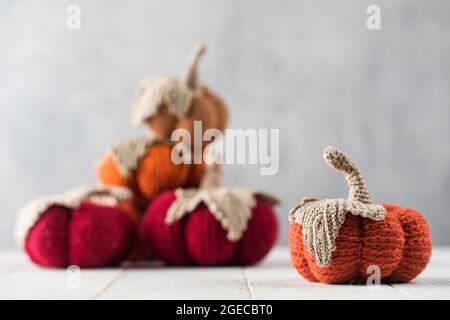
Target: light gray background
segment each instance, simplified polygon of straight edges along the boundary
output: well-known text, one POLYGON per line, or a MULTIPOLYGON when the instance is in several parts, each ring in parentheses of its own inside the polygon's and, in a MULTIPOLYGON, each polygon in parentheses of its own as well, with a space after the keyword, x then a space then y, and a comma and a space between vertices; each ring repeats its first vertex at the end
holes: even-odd
POLYGON ((344 178, 322 162, 322 148, 331 144, 346 150, 361 167, 376 202, 392 202, 416 208, 424 213, 430 223, 434 244, 450 244, 450 149, 448 145, 450 112, 449 94, 450 82, 450 1, 440 1, 316 1, 229 1, 61 1, 2 1, 0 5, 0 247, 9 248, 15 246, 12 234, 18 208, 37 195, 64 190, 77 185, 96 182, 94 163, 114 141, 146 133, 141 129, 131 129, 128 119, 128 105, 139 79, 149 74, 176 75, 182 70, 191 47, 198 40, 204 41, 210 49, 200 66, 201 78, 224 97, 231 108, 233 128, 280 128, 280 170, 277 176, 262 177, 257 166, 227 166, 225 184, 255 186, 277 194, 284 203, 278 208, 282 229, 279 243, 287 243, 287 211, 304 196, 343 197, 347 191, 344 178), (366 9, 369 4, 379 4, 382 10, 382 31, 369 31, 366 27, 366 9), (82 11, 82 27, 79 32, 66 29, 66 9, 69 4, 79 4, 82 11))

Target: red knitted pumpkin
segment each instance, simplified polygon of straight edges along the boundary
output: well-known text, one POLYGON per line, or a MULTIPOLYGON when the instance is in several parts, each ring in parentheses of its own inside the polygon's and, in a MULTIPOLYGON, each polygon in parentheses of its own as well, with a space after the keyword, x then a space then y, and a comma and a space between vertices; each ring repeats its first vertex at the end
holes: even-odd
POLYGON ((359 170, 343 152, 329 146, 324 152, 324 158, 332 167, 344 173, 350 188, 348 199, 328 199, 324 200, 304 199, 301 204, 293 208, 289 214, 291 223, 289 234, 289 241, 292 263, 301 275, 311 281, 318 281, 326 283, 348 283, 356 279, 368 279, 373 273, 372 266, 379 267, 381 280, 388 282, 407 282, 418 276, 425 268, 431 255, 431 239, 428 225, 422 215, 414 210, 393 205, 373 205, 359 170))
POLYGON ((238 241, 230 240, 227 236, 227 232, 222 225, 213 215, 205 204, 201 204, 190 212, 187 216, 172 224, 166 222, 167 213, 176 200, 176 191, 170 191, 158 196, 148 208, 141 224, 140 235, 144 243, 148 245, 155 256, 172 265, 222 265, 226 264, 243 265, 249 265, 259 262, 270 251, 276 240, 278 229, 276 215, 270 204, 260 199, 256 199, 256 206, 251 210, 252 216, 248 223, 247 229, 238 241))
POLYGON ((20 213, 16 231, 17 236, 31 260, 37 264, 46 267, 62 268, 71 265, 76 265, 83 268, 100 267, 116 264, 128 256, 136 239, 136 214, 131 203, 131 193, 123 188, 79 188, 63 194, 41 197, 28 204, 20 213))
POLYGON ((155 198, 147 210, 141 224, 140 233, 141 241, 148 245, 154 255, 169 264, 176 265, 250 265, 258 262, 266 256, 276 241, 278 230, 277 216, 272 207, 277 201, 273 198, 264 194, 241 188, 230 189, 226 188, 208 187, 203 184, 201 189, 181 189, 164 193, 155 198))

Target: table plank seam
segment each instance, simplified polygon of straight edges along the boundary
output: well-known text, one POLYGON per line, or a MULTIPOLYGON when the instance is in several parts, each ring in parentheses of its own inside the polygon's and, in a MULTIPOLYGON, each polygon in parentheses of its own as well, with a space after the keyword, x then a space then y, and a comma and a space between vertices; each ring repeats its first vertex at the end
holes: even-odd
POLYGON ((399 292, 403 295, 407 297, 409 299, 414 300, 418 300, 418 298, 411 294, 394 285, 390 284, 388 284, 388 286, 399 292))
POLYGON ((249 293, 251 301, 252 300, 256 300, 252 286, 246 272, 245 267, 242 267, 241 270, 242 270, 242 274, 245 285, 249 293))
POLYGON ((98 293, 93 296, 92 300, 98 300, 102 294, 106 292, 112 285, 118 281, 118 279, 122 277, 123 276, 126 269, 126 267, 122 269, 121 270, 117 276, 116 276, 108 283, 102 288, 100 289, 98 293))

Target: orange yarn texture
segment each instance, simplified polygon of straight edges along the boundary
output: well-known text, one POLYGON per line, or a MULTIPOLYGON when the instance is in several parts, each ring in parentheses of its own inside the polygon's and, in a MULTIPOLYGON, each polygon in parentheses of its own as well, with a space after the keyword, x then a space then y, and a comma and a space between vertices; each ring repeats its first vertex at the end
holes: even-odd
MULTIPOLYGON (((176 123, 176 129, 185 129, 190 133, 191 141, 190 140, 191 146, 194 146, 194 138, 196 133, 194 133, 194 126, 196 122, 200 122, 202 126, 202 137, 206 130, 214 128, 223 131, 227 123, 226 105, 220 105, 220 98, 210 95, 203 95, 194 97, 191 105, 189 114, 184 118, 180 120, 176 123)), ((210 141, 203 141, 203 148, 210 143, 210 141)))
POLYGON ((123 176, 120 172, 120 170, 116 162, 111 154, 106 154, 100 161, 98 168, 98 178, 104 185, 109 186, 120 186, 131 187, 131 182, 128 178, 123 176))
POLYGON ((147 155, 141 159, 138 169, 136 171, 136 180, 140 191, 146 198, 151 199, 160 193, 168 190, 184 186, 187 182, 189 171, 189 166, 184 164, 175 164, 171 158, 171 152, 172 148, 170 145, 160 144, 155 144, 149 148, 147 155))
POLYGON ((315 256, 303 245, 302 226, 298 224, 291 224, 289 235, 289 244, 291 252, 291 259, 294 266, 303 277, 309 280, 332 284, 343 283, 348 283, 356 279, 366 279, 373 274, 369 266, 379 266, 381 273, 381 279, 385 282, 394 282, 401 283, 410 281, 419 275, 424 270, 430 259, 432 244, 428 225, 421 214, 411 209, 404 208, 394 205, 383 205, 388 212, 384 220, 377 221, 347 214, 336 239, 336 249, 333 253, 331 263, 323 269, 316 264, 315 256))
POLYGON ((217 95, 206 86, 202 84, 202 94, 203 92, 202 98, 209 102, 213 107, 216 119, 213 127, 211 124, 208 127, 216 128, 222 132, 225 130, 228 124, 229 117, 229 113, 228 108, 224 101, 217 95))

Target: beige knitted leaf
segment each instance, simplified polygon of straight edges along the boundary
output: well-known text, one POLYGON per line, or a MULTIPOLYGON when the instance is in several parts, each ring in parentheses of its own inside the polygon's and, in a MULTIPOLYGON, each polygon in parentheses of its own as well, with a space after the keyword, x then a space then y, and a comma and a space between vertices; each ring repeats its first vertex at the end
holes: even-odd
POLYGON ((375 220, 383 220, 387 212, 382 205, 377 205, 367 204, 356 201, 341 199, 330 199, 320 200, 308 199, 302 201, 302 203, 292 209, 289 214, 289 219, 291 223, 297 223, 302 225, 303 241, 309 251, 315 255, 317 265, 321 267, 325 267, 331 263, 332 255, 333 251, 336 250, 336 241, 340 228, 344 222, 347 213, 375 220))
POLYGON ((158 113, 161 106, 164 105, 168 106, 170 112, 179 119, 186 117, 190 111, 193 98, 201 92, 198 85, 197 66, 206 49, 202 43, 197 43, 194 47, 188 62, 187 68, 182 79, 162 77, 155 78, 151 77, 142 80, 136 93, 131 105, 131 118, 134 125, 143 124, 152 116, 158 113))
POLYGON ((354 215, 356 215, 360 216, 364 218, 369 218, 373 220, 383 220, 385 217, 386 213, 387 213, 385 208, 381 205, 377 205, 371 204, 370 205, 356 201, 351 201, 347 200, 346 203, 346 207, 348 211, 354 215))
POLYGON ((186 116, 189 111, 195 92, 183 81, 172 78, 154 78, 150 77, 142 80, 131 105, 131 116, 133 125, 138 125, 144 123, 149 118, 159 112, 159 108, 163 105, 167 105, 171 113, 180 119, 186 116))
POLYGON ((256 198, 262 197, 266 199, 271 199, 272 203, 277 202, 275 198, 266 194, 254 190, 243 188, 213 188, 209 189, 178 189, 176 192, 176 199, 169 209, 165 220, 167 224, 171 224, 179 220, 195 210, 198 206, 202 204, 206 205, 213 216, 220 222, 222 227, 227 231, 227 238, 231 241, 237 241, 241 238, 247 227, 248 222, 252 214, 252 210, 256 204, 256 198))
POLYGON ((161 138, 157 138, 153 136, 145 137, 127 140, 121 142, 117 144, 112 147, 111 153, 119 168, 122 175, 129 177, 134 170, 139 166, 140 161, 147 153, 150 146, 156 143, 169 143, 169 141, 161 138))

